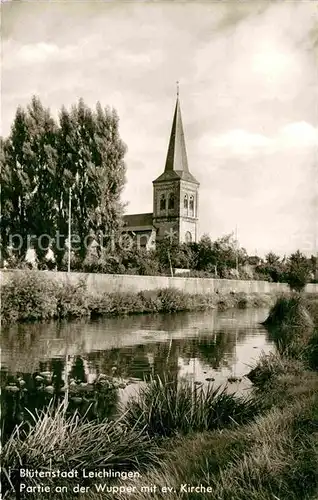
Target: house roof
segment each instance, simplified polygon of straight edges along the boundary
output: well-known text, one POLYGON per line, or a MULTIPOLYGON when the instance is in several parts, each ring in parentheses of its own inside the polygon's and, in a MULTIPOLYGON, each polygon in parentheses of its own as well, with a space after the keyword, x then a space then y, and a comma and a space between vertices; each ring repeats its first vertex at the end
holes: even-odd
POLYGON ((177 95, 176 104, 173 119, 168 148, 164 173, 159 176, 153 183, 176 179, 180 179, 199 184, 189 171, 183 126, 179 98, 177 95))

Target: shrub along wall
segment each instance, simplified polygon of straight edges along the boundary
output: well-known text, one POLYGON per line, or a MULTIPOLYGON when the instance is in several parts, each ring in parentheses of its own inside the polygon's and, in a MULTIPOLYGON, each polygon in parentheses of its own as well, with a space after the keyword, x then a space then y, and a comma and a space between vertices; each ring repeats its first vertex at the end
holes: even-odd
POLYGON ((189 311, 205 310, 211 308, 226 308, 268 305, 273 296, 269 294, 247 294, 243 292, 233 293, 200 293, 192 294, 176 288, 158 288, 153 290, 133 291, 125 290, 119 291, 103 292, 93 294, 88 291, 85 283, 82 279, 76 283, 48 279, 49 274, 44 277, 38 273, 27 272, 25 273, 15 273, 7 283, 2 286, 1 293, 1 317, 4 323, 43 320, 130 314, 189 311))
MULTIPOLYGON (((103 293, 122 292, 135 292, 165 288, 175 288, 191 294, 197 294, 228 293, 232 291, 248 293, 281 293, 289 290, 288 285, 283 283, 272 283, 265 281, 231 280, 223 279, 201 278, 177 277, 155 276, 122 275, 89 273, 38 271, 31 271, 37 273, 43 280, 47 279, 54 280, 61 284, 67 284, 76 285, 83 281, 86 284, 87 292, 94 295, 99 295, 103 293)), ((4 271, 0 271, 0 279, 2 284, 8 282, 14 275, 21 274, 25 274, 29 271, 12 270, 4 271)), ((312 293, 318 293, 318 284, 308 284, 305 291, 312 293)))

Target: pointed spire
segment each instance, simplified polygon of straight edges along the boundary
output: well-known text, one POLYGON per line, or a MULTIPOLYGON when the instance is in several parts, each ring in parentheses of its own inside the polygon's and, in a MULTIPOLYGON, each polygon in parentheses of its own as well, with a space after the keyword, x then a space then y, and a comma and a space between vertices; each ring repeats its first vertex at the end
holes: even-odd
POLYGON ((174 114, 169 143, 168 150, 165 167, 165 172, 170 171, 178 171, 189 172, 185 142, 180 106, 179 97, 179 82, 177 82, 177 96, 175 109, 174 114))

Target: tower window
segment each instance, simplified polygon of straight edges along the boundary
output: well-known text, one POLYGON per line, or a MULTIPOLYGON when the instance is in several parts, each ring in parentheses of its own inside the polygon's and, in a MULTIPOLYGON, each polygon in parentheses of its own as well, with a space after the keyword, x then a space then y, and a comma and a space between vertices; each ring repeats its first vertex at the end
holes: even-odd
POLYGON ((187 231, 185 234, 185 242, 187 243, 191 243, 192 241, 192 235, 190 231, 187 231))
POLYGON ((187 210, 188 210, 188 196, 189 195, 185 194, 184 199, 184 209, 187 210))
POLYGON ((174 209, 175 203, 175 198, 174 193, 170 193, 168 203, 168 209, 174 209))
POLYGON ((166 208, 166 199, 165 194, 162 194, 160 198, 160 211, 164 211, 166 208))
POLYGON ((194 213, 194 196, 191 195, 189 201, 189 205, 190 215, 192 215, 193 217, 194 213))

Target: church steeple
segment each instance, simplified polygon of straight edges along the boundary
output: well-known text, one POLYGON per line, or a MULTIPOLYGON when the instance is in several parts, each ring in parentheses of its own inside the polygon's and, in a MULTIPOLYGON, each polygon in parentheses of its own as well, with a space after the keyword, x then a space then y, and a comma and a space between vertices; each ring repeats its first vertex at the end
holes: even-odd
POLYGON ((153 181, 153 225, 156 230, 156 241, 164 240, 167 236, 175 238, 178 243, 185 242, 197 241, 198 235, 198 199, 199 183, 189 171, 185 142, 181 113, 179 95, 179 89, 177 86, 177 96, 170 135, 168 149, 164 171, 158 178, 153 181))
POLYGON ((179 82, 177 82, 177 95, 170 136, 164 171, 158 178, 153 181, 155 183, 162 182, 175 179, 179 179, 195 183, 199 186, 198 182, 190 172, 188 165, 187 153, 186 148, 181 112, 179 93, 179 82))
POLYGON ((181 112, 179 96, 179 87, 177 93, 177 97, 174 114, 169 143, 165 167, 165 172, 170 171, 178 171, 189 172, 188 164, 185 141, 181 112))
POLYGON ((136 234, 140 245, 151 249, 160 241, 167 241, 181 243, 198 242, 199 183, 189 171, 181 113, 179 97, 179 86, 177 86, 177 94, 164 171, 153 182, 153 213, 135 214, 125 217, 125 224, 124 231, 136 234))

